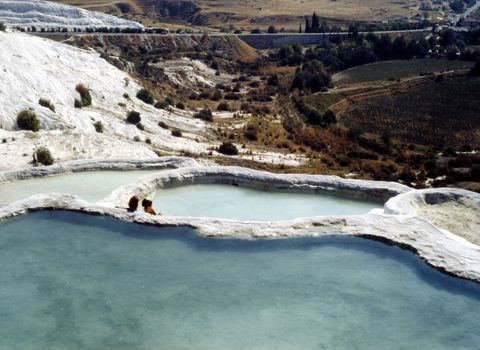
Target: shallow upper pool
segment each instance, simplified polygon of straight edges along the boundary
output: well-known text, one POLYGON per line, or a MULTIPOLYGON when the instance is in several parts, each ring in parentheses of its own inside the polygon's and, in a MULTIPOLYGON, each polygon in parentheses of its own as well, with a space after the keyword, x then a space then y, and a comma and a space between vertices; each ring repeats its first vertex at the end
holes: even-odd
POLYGON ((322 194, 288 193, 260 190, 228 185, 189 185, 159 190, 154 199, 154 207, 164 214, 180 216, 210 217, 227 219, 268 221, 273 220, 287 220, 301 217, 335 215, 352 215, 368 213, 371 209, 384 207, 382 203, 362 200, 357 200, 322 194))
POLYGON ((369 349, 477 349, 480 342, 480 289, 478 285, 443 275, 429 267, 411 253, 375 242, 348 237, 251 241, 211 239, 196 236, 192 229, 147 227, 106 218, 57 211, 35 213, 0 223, 0 350, 32 349, 94 349, 137 350, 206 349, 210 350, 279 349, 369 349))
POLYGON ((94 202, 104 198, 110 194, 115 188, 137 180, 141 177, 160 171, 158 170, 134 170, 132 171, 95 171, 81 172, 55 176, 28 179, 4 184, 0 184, 0 206, 8 204, 35 194, 55 192, 76 195, 87 201, 94 202))

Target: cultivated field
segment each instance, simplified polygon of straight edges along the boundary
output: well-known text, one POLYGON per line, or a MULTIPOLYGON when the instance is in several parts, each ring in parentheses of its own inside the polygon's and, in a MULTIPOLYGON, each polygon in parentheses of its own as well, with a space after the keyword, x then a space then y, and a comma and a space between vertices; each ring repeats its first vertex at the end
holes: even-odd
POLYGON ((339 86, 374 81, 379 81, 394 80, 417 76, 422 73, 434 73, 452 70, 464 69, 468 69, 473 66, 473 62, 463 61, 456 61, 441 59, 426 58, 424 59, 398 60, 385 61, 377 62, 360 66, 354 67, 338 73, 333 76, 333 80, 334 84, 339 86))
POLYGON ((474 147, 480 146, 480 78, 472 78, 463 76, 445 78, 443 82, 437 82, 432 78, 421 84, 416 85, 403 92, 380 96, 358 101, 352 101, 349 108, 342 112, 340 117, 341 121, 347 125, 356 124, 365 131, 380 134, 386 132, 402 141, 420 144, 441 146, 445 145, 458 146, 469 144, 474 147))
MULTIPOLYGON (((217 26, 233 24, 247 28, 258 26, 263 27, 272 24, 289 28, 297 28, 302 16, 311 15, 315 10, 322 18, 347 21, 354 20, 384 20, 416 15, 417 11, 407 9, 411 6, 419 3, 413 0, 401 0, 397 1, 391 0, 308 0, 299 1, 289 0, 192 0, 183 2, 184 4, 189 2, 199 7, 200 13, 208 18, 209 23, 217 26)), ((132 9, 131 13, 127 15, 133 19, 141 20, 154 23, 166 21, 159 14, 151 11, 153 7, 162 2, 179 3, 171 0, 84 0, 53 0, 57 2, 70 4, 93 10, 103 11, 111 13, 119 13, 116 4, 127 3, 131 5, 132 9)), ((185 12, 187 18, 189 11, 185 12)))

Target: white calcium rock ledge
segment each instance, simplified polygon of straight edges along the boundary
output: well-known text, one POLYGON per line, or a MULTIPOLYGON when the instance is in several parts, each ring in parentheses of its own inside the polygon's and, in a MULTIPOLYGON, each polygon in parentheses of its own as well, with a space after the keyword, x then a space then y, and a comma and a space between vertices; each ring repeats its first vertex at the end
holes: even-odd
POLYGON ((0 184, 3 183, 31 178, 57 175, 85 171, 120 170, 164 169, 196 166, 197 162, 193 158, 177 157, 160 157, 148 160, 120 159, 101 159, 79 160, 72 161, 55 164, 51 166, 42 166, 11 170, 0 172, 0 184))
POLYGON ((288 221, 264 222, 247 222, 228 220, 204 218, 162 216, 153 216, 142 213, 128 213, 125 209, 110 207, 99 204, 90 204, 73 195, 51 194, 40 194, 14 203, 0 209, 0 220, 27 213, 31 211, 48 210, 65 210, 97 215, 107 215, 123 220, 143 224, 167 227, 184 226, 194 228, 201 235, 220 238, 231 237, 246 239, 259 239, 297 237, 319 237, 329 235, 351 235, 375 240, 399 246, 412 251, 418 255, 429 265, 441 271, 454 276, 480 283, 480 247, 470 243, 450 233, 439 229, 425 220, 417 217, 405 215, 392 215, 371 213, 364 215, 353 216, 319 217, 302 218, 288 221))
MULTIPOLYGON (((452 189, 416 190, 395 183, 342 179, 334 176, 273 174, 236 167, 203 167, 197 166, 164 171, 113 191, 109 197, 92 205, 75 196, 62 194, 39 194, 0 208, 0 220, 37 210, 65 210, 97 215, 107 215, 123 220, 143 224, 168 227, 183 226, 194 228, 200 235, 221 238, 261 239, 295 237, 317 237, 329 235, 351 235, 376 240, 395 245, 414 252, 432 267, 451 275, 480 283, 480 247, 444 229, 435 226, 429 219, 417 215, 421 207, 454 201, 457 207, 463 203, 473 203, 476 211, 480 205, 480 195, 468 191, 452 189), (161 188, 194 183, 219 183, 273 189, 284 191, 295 191, 317 193, 332 193, 360 198, 386 198, 394 195, 385 205, 384 210, 375 210, 365 215, 349 216, 323 216, 304 218, 286 221, 260 222, 191 217, 163 216, 151 216, 141 212, 129 213, 124 208, 131 195, 150 195, 161 188)), ((172 160, 173 164, 180 166, 181 162, 172 160)), ((106 166, 120 166, 111 164, 106 166)))
POLYGON ((193 184, 229 184, 252 188, 273 190, 287 192, 320 193, 327 193, 352 198, 386 200, 394 196, 411 191, 411 188, 397 183, 389 182, 345 179, 335 176, 295 174, 276 174, 239 167, 215 166, 186 167, 163 172, 145 177, 138 181, 121 187, 113 191, 111 195, 101 202, 103 205, 120 206, 125 207, 129 199, 134 195, 145 197, 152 196, 158 189, 193 184))

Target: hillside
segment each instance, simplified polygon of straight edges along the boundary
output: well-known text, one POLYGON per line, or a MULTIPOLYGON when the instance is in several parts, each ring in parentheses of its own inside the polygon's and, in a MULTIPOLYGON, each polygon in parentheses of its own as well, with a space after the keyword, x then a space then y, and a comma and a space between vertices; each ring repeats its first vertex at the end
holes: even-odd
POLYGON ((0 21, 12 25, 26 27, 30 26, 71 28, 100 27, 138 28, 142 27, 139 23, 119 18, 114 16, 99 12, 94 12, 72 6, 41 0, 0 0, 0 21))
POLYGON ((175 109, 169 111, 157 109, 136 99, 135 95, 141 88, 131 76, 109 64, 96 53, 40 38, 19 33, 0 33, 0 68, 2 75, 0 82, 0 137, 3 141, 0 148, 0 169, 15 164, 20 165, 30 162, 32 150, 39 146, 48 146, 57 158, 62 160, 97 157, 118 158, 132 157, 139 158, 151 158, 157 152, 205 152, 210 145, 205 135, 209 133, 209 127, 202 121, 191 117, 192 113, 175 109), (41 123, 41 131, 36 133, 25 131, 17 131, 16 118, 17 114, 24 109, 30 109, 35 112, 41 123), (74 100, 81 97, 75 88, 79 83, 91 89, 92 106, 81 108, 74 108, 74 100), (134 126, 125 122, 127 112, 132 110, 139 111, 145 131, 134 126), (185 136, 180 139, 171 135, 171 131, 157 125, 160 121, 171 128, 182 130, 185 136), (55 112, 38 104, 41 97, 52 102, 55 112), (95 132, 94 122, 101 122, 104 127, 104 133, 95 132))
POLYGON ((166 22, 220 27, 232 25, 245 28, 264 27, 271 25, 293 29, 298 29, 299 22, 303 22, 303 16, 308 15, 315 11, 322 17, 333 23, 346 22, 353 20, 374 20, 378 21, 396 19, 415 15, 416 11, 408 8, 419 4, 412 0, 392 1, 366 0, 361 2, 348 0, 306 0, 301 2, 290 0, 262 0, 258 1, 246 0, 220 0, 216 1, 204 0, 184 0, 180 1, 168 0, 155 1, 151 0, 55 0, 60 2, 109 13, 120 15, 140 21, 145 24, 162 24, 166 22))

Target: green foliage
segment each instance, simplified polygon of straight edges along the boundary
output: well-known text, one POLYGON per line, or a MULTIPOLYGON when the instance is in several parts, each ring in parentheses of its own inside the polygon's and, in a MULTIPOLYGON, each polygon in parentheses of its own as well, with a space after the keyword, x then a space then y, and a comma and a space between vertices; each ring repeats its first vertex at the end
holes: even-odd
POLYGON ((177 108, 183 110, 185 109, 185 106, 183 102, 178 102, 176 105, 177 108))
POLYGON ((206 107, 204 109, 194 115, 194 119, 195 118, 210 122, 213 122, 213 115, 210 109, 206 107))
POLYGON ((146 138, 145 143, 150 144, 152 144, 152 142, 150 138, 146 138))
POLYGON ((34 155, 34 161, 35 163, 39 163, 47 166, 50 165, 54 164, 54 159, 49 149, 45 147, 40 147, 35 150, 34 155))
POLYGON ((133 140, 136 142, 140 142, 140 137, 139 136, 135 136, 133 140))
POLYGON ((0 31, 4 32, 5 30, 6 32, 6 26, 3 22, 1 23, 0 24, 0 31))
POLYGON ((218 151, 220 153, 221 153, 225 155, 236 155, 238 154, 238 150, 236 146, 233 143, 229 142, 224 142, 219 146, 218 151))
POLYGON ((141 117, 139 112, 135 111, 130 111, 127 113, 127 117, 126 122, 131 124, 135 124, 135 125, 141 122, 141 117))
POLYGON ((154 100, 153 94, 148 90, 144 88, 142 88, 142 89, 138 91, 136 97, 142 101, 148 104, 153 105, 155 101, 154 100))
POLYGON ((139 130, 143 131, 145 130, 144 125, 140 122, 136 124, 136 126, 139 130))
POLYGON ((313 60, 304 64, 301 69, 299 67, 296 71, 291 87, 293 89, 298 89, 301 91, 308 90, 312 92, 312 93, 327 89, 331 84, 331 77, 329 73, 324 69, 323 63, 317 60, 313 60))
POLYGON ((279 78, 277 74, 273 74, 269 76, 267 81, 268 85, 273 86, 278 86, 279 82, 279 78))
POLYGON ((36 132, 40 130, 40 122, 35 113, 33 110, 22 110, 24 111, 19 112, 17 116, 17 124, 20 129, 25 130, 29 130, 35 132, 36 132))
POLYGON ((40 98, 38 103, 42 106, 48 108, 53 112, 55 112, 55 107, 51 101, 47 99, 43 98, 40 98))
POLYGON ((74 102, 74 107, 77 108, 82 108, 83 106, 83 105, 80 99, 75 99, 74 102))
POLYGON ((100 121, 96 121, 93 125, 97 133, 103 133, 104 129, 103 123, 100 121))
POLYGON ((175 137, 182 137, 182 132, 179 130, 172 130, 171 135, 175 137))
POLYGON ((90 89, 85 86, 82 84, 77 84, 75 90, 79 93, 81 98, 80 103, 81 101, 81 107, 77 107, 77 101, 75 101, 75 107, 78 108, 90 106, 92 103, 92 97, 90 93, 90 89))
POLYGON ((165 122, 161 121, 157 124, 161 127, 161 128, 166 129, 168 130, 169 128, 167 124, 165 122))

